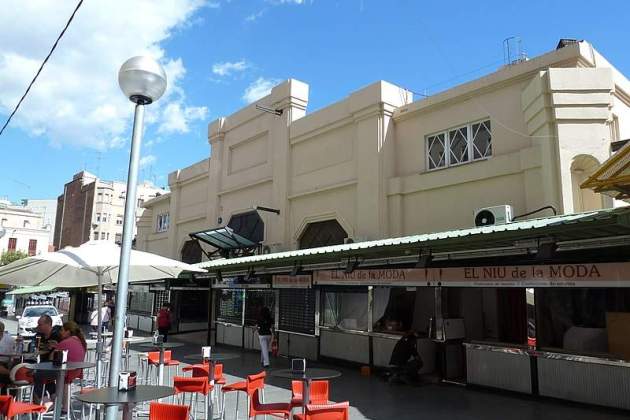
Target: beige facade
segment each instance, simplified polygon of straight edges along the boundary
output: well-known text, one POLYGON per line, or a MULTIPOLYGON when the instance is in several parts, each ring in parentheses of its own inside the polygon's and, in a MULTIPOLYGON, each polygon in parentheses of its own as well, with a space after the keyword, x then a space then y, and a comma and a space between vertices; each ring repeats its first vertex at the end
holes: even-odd
POLYGON ((50 225, 45 225, 43 215, 23 206, 15 206, 8 202, 4 201, 0 201, 0 253, 20 251, 32 256, 47 252, 49 244, 50 225))
POLYGON ((209 123, 210 158, 168 175, 171 193, 149 201, 138 225, 137 248, 179 259, 189 233, 226 225, 231 216, 262 206, 280 209, 280 215, 260 212, 265 225, 265 244, 270 251, 294 249, 310 223, 335 219, 354 241, 446 230, 473 226, 473 213, 480 208, 508 204, 517 216, 550 204, 563 214, 614 205, 612 200, 578 187, 610 155, 611 142, 630 137, 630 82, 587 43, 582 41, 524 62, 507 66, 489 75, 416 102, 409 91, 384 81, 376 82, 323 109, 307 114, 308 85, 292 79, 275 87, 269 95, 231 115, 209 123), (256 110, 255 104, 282 111, 281 116, 256 110), (169 224, 165 231, 157 216, 168 214, 169 224), (491 132, 490 148, 483 131, 491 132), (439 154, 441 138, 446 151, 439 154))

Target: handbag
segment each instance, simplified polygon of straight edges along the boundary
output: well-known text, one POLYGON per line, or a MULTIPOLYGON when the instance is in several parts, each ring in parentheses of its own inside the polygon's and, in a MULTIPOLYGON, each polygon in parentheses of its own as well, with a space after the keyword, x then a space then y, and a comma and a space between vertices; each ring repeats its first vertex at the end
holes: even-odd
POLYGON ((274 357, 277 357, 279 353, 279 347, 277 337, 274 333, 271 343, 271 352, 274 357))

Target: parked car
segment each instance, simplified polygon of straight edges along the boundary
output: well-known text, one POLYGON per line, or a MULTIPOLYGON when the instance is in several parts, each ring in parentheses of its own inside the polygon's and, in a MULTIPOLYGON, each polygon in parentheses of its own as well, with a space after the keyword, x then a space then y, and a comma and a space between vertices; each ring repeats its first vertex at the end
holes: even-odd
POLYGON ((28 306, 24 308, 22 315, 17 317, 18 321, 18 331, 19 335, 26 336, 33 335, 36 333, 37 321, 43 315, 48 315, 52 318, 53 326, 57 325, 61 326, 63 323, 62 317, 54 306, 50 305, 39 305, 35 306, 28 306))

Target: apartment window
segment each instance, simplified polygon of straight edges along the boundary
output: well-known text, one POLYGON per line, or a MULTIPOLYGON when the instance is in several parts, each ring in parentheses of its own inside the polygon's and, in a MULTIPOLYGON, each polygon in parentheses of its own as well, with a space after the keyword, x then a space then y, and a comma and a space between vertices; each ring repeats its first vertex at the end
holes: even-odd
POLYGON ((8 219, 4 218, 0 220, 0 226, 5 226, 5 223, 9 222, 8 221, 8 219))
POLYGON ((104 214, 103 212, 101 220, 103 222, 107 222, 108 218, 108 216, 105 212, 104 214))
POLYGON ((101 234, 100 239, 103 240, 106 238, 106 234, 105 232, 101 232, 101 234))
POLYGON ((30 239, 29 241, 28 250, 28 254, 29 256, 33 256, 36 255, 37 244, 37 240, 33 239, 30 239))
POLYGON ((101 213, 96 213, 96 222, 100 222, 101 220, 101 213))
POLYGON ((161 213, 163 214, 158 214, 157 219, 157 232, 165 232, 168 230, 170 221, 169 218, 169 213, 161 213))
POLYGON ((98 232, 94 232, 93 237, 94 240, 98 240, 99 238, 99 234, 98 232))
POLYGON ((8 252, 15 252, 17 248, 17 238, 9 238, 8 243, 8 252))
POLYGON ((122 234, 120 233, 116 233, 115 236, 115 243, 121 244, 122 242, 122 234))
POLYGON ((29 228, 30 226, 30 222, 28 220, 24 220, 23 223, 23 227, 25 228, 29 228))
POLYGON ((140 207, 143 205, 144 201, 145 200, 141 198, 137 200, 137 206, 140 207))
POLYGON ((117 215, 116 224, 117 225, 122 225, 123 223, 123 215, 119 215, 121 214, 117 215))
POLYGON ((109 232, 107 232, 106 237, 107 240, 109 240, 109 236, 110 236, 109 232))
POLYGON ((430 170, 453 166, 477 160, 486 159, 492 155, 491 128, 490 120, 483 120, 458 127, 442 132, 433 134, 426 137, 426 142, 427 168, 430 170))

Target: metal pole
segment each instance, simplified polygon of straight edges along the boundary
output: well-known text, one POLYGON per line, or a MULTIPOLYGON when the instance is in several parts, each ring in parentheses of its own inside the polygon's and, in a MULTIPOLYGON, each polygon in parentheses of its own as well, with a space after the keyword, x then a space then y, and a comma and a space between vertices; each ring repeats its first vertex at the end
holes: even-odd
POLYGON ((102 303, 102 269, 99 267, 97 270, 97 277, 98 281, 97 292, 97 320, 98 324, 97 329, 96 357, 96 380, 97 388, 101 388, 101 362, 103 346, 102 345, 102 332, 101 328, 102 322, 102 315, 101 311, 102 303))
MULTIPOLYGON (((122 356, 123 337, 127 306, 129 264, 133 234, 135 223, 136 196, 139 160, 142 137, 144 110, 144 105, 138 103, 135 108, 133 131, 131 146, 131 152, 128 175, 122 240, 116 296, 115 321, 110 365, 109 382, 110 386, 117 386, 122 356)), ((112 420, 116 419, 118 408, 110 405, 107 409, 106 420, 112 420)))

